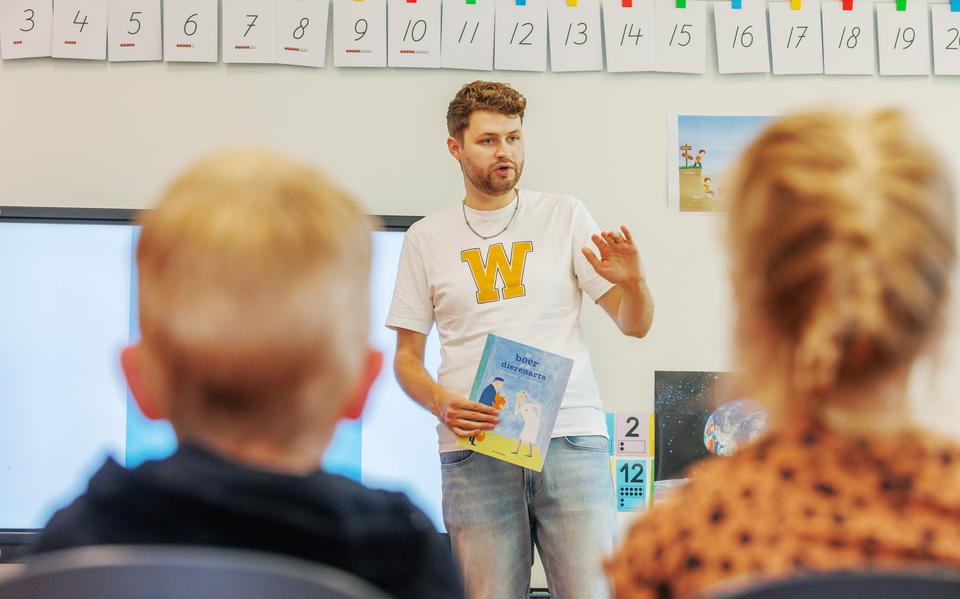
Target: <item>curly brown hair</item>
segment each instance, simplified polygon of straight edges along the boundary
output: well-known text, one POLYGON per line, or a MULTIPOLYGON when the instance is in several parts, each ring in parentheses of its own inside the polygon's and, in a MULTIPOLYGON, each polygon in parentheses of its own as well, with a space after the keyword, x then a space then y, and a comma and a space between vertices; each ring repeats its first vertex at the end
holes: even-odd
POLYGON ((473 112, 481 110, 493 112, 511 117, 518 116, 522 121, 526 105, 526 98, 507 84, 478 80, 463 86, 458 92, 450 103, 447 112, 447 125, 450 136, 461 139, 464 131, 468 125, 470 116, 473 112))

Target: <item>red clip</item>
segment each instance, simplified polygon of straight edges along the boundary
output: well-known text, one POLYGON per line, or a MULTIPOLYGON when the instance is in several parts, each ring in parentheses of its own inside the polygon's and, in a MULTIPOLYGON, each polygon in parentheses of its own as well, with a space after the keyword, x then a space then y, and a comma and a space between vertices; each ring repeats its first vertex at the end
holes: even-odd
POLYGON ((622 8, 632 8, 633 4, 632 0, 622 0, 622 8))
POLYGON ((853 9, 853 0, 842 0, 842 7, 843 11, 852 11, 853 9))

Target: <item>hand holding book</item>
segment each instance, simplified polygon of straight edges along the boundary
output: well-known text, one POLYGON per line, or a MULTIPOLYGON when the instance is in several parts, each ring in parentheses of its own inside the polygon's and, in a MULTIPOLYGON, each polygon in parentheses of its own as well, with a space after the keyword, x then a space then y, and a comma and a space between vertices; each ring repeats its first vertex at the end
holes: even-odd
POLYGON ((461 438, 473 437, 482 431, 493 430, 499 423, 499 409, 470 400, 459 395, 442 388, 435 399, 433 412, 442 423, 456 435, 461 438))

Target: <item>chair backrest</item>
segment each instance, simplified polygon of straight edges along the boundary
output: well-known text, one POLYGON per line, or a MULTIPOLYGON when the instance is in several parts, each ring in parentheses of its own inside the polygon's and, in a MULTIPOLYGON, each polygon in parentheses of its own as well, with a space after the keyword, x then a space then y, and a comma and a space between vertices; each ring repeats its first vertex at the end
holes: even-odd
POLYGON ((23 571, 0 582, 0 599, 373 599, 388 599, 385 594, 352 575, 333 568, 297 559, 254 552, 219 548, 167 546, 161 547, 127 546, 100 546, 74 549, 41 555, 29 561, 23 571))
POLYGON ((906 571, 843 572, 814 574, 765 583, 722 594, 708 595, 713 599, 937 599, 960 598, 960 571, 944 569, 938 570, 906 571))

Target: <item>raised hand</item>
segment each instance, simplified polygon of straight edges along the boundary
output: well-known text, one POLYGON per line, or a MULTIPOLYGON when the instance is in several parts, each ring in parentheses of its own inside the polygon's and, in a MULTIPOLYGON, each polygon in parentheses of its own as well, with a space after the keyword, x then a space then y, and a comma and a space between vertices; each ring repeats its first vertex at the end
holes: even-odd
POLYGON ((586 259, 600 276, 613 284, 627 286, 636 284, 644 278, 644 274, 637 248, 627 227, 621 226, 621 233, 608 231, 604 231, 599 235, 593 235, 592 240, 599 252, 599 259, 591 248, 583 246, 582 251, 586 259))

